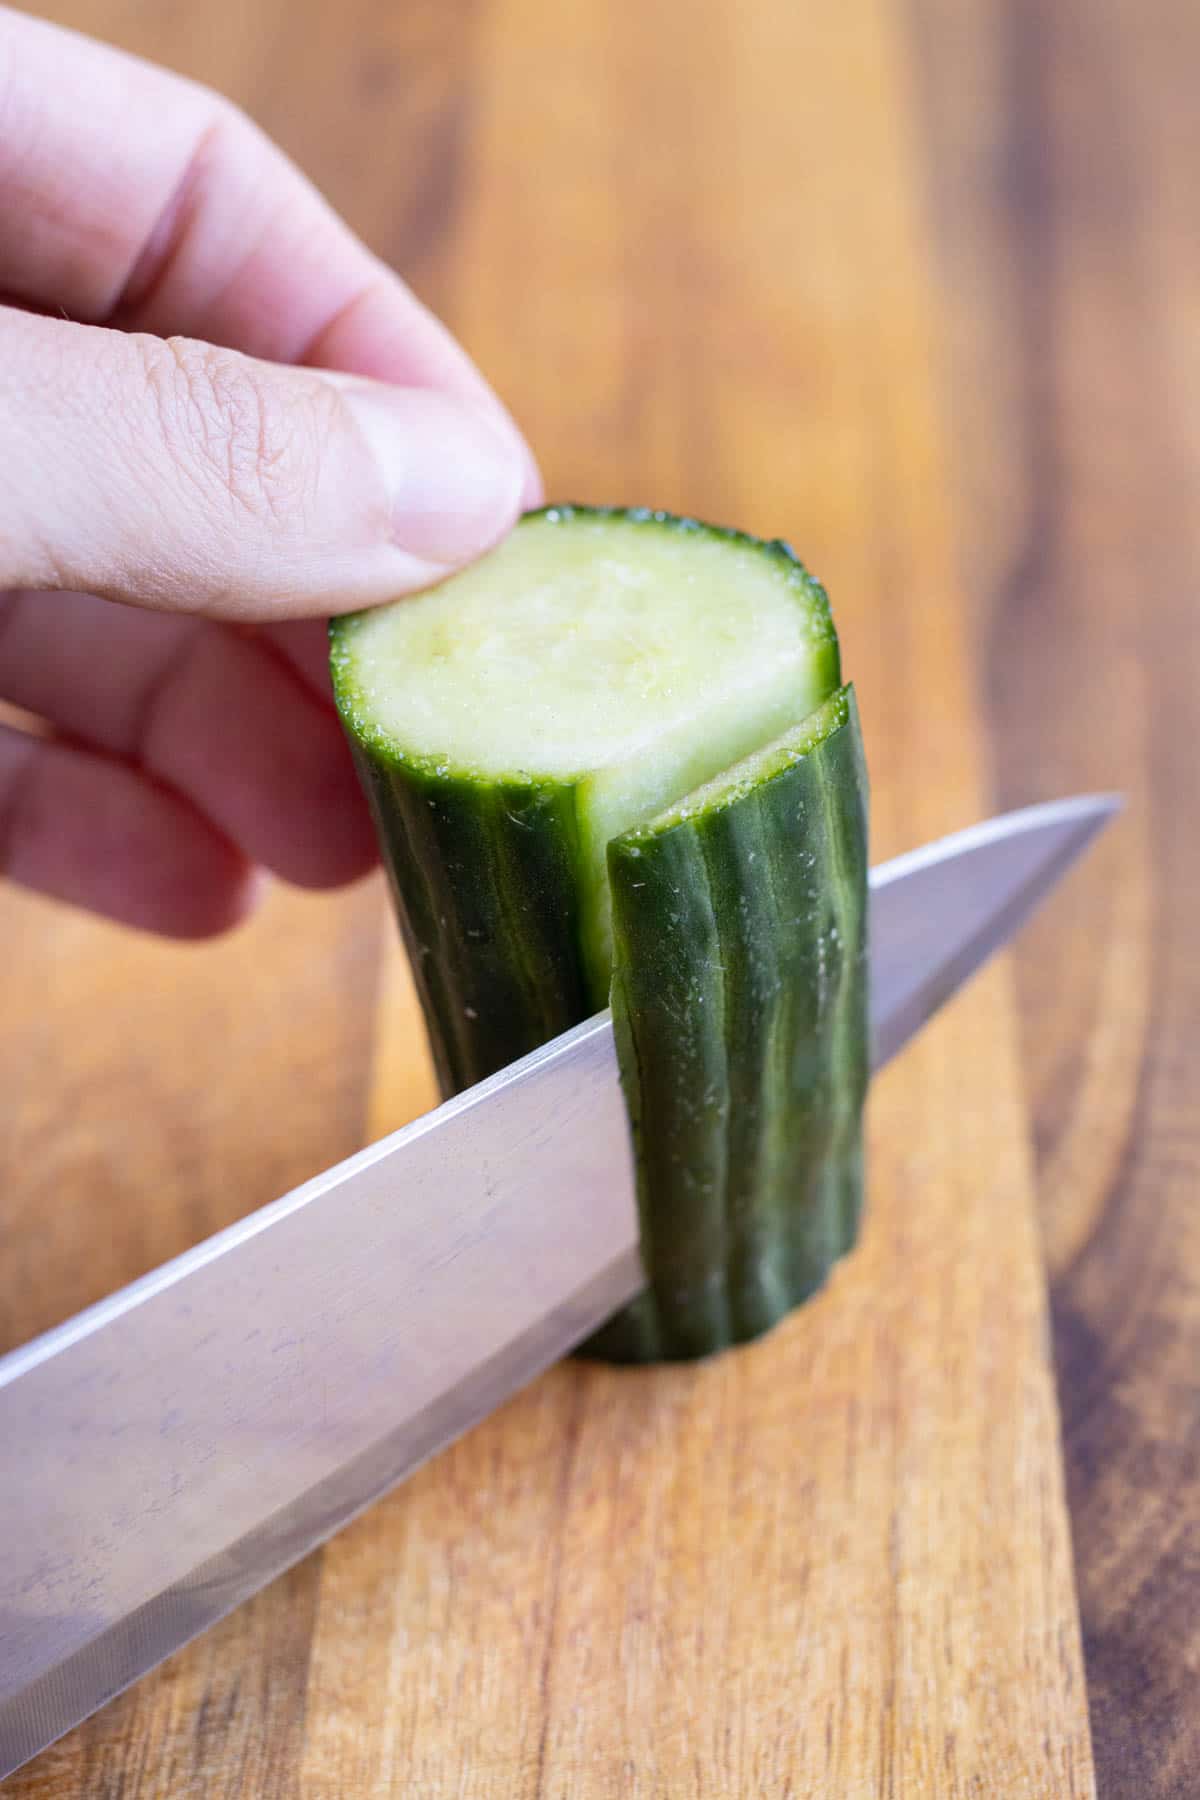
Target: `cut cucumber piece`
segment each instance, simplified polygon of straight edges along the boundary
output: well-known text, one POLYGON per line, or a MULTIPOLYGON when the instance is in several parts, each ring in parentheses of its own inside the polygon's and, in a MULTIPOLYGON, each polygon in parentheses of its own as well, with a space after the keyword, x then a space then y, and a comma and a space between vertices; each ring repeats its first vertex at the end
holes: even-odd
POLYGON ((868 1080, 867 790, 856 704, 849 688, 838 691, 808 720, 649 823, 617 838, 607 851, 616 930, 612 1004, 622 1077, 634 1132, 646 1293, 605 1328, 592 1347, 608 1357, 637 1360, 696 1355, 759 1335, 815 1290, 856 1239, 862 1192, 861 1114, 868 1080))
MULTIPOLYGON (((827 929, 854 930, 845 898, 816 902, 817 889, 850 845, 829 835, 828 808, 863 819, 845 747, 858 738, 826 595, 787 547, 655 512, 555 507, 530 516, 488 557, 424 594, 332 624, 334 691, 371 806, 446 1094, 479 1080, 607 1004, 614 961, 610 872, 617 896, 617 1007, 623 1078, 637 1134, 647 1264, 684 1288, 665 1246, 676 1232, 703 1242, 713 1302, 704 1309, 691 1274, 676 1317, 662 1293, 607 1335, 612 1354, 698 1354, 769 1323, 822 1272, 845 1230, 791 1221, 792 1250, 782 1255, 783 1187, 800 1167, 785 1144, 803 1123, 808 1167, 843 1146, 830 1116, 835 1098, 857 1120, 862 1095, 842 1082, 851 1060, 800 975, 858 1019, 827 929), (650 988, 685 1004, 684 970, 714 1024, 687 1031, 674 1071, 634 1063, 654 1038, 650 988), (742 1000, 769 968, 787 993, 769 1007, 770 1041, 754 1039, 742 1000), (715 1085, 727 1127, 726 1163, 753 1151, 756 1170, 741 1187, 725 1176, 717 1203, 715 1085), (715 1227, 718 1206, 772 1212, 758 1274, 753 1224, 715 1227), (673 1186, 661 1172, 686 1150, 686 1101, 695 1113, 696 1152, 673 1186), (734 1092, 760 1095, 756 1125, 730 1114, 734 1092), (797 737, 792 728, 837 693, 836 715, 821 713, 797 737), (766 943, 790 905, 788 946, 766 943), (643 889, 626 872, 642 859, 650 872, 643 889), (702 966, 706 942, 729 966, 702 966), (805 1263, 805 1232, 821 1241, 805 1263), (661 1108, 674 1080, 677 1111, 661 1108), (689 1181, 699 1209, 688 1224, 689 1181), (823 770, 831 785, 817 813, 823 770), (775 887, 759 885, 758 858, 775 887)), ((812 1214, 819 1183, 814 1173, 797 1204, 812 1214)))

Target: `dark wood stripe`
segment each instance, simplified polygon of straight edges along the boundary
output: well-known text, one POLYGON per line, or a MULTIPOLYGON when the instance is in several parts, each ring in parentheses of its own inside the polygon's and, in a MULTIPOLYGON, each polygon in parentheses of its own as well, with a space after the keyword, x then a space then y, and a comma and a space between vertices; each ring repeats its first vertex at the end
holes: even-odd
POLYGON ((1179 355, 1180 277, 1200 282, 1200 241, 1173 190, 1200 151, 1194 72, 1200 59, 1200 14, 1183 0, 978 0, 907 0, 917 40, 933 214, 950 307, 946 380, 969 528, 962 563, 978 609, 981 681, 992 721, 996 796, 1005 804, 1084 786, 1119 785, 1129 793, 1131 820, 1022 942, 1016 957, 1023 1040, 1051 1263, 1054 1339, 1100 1795, 1155 1800, 1200 1793, 1200 1348, 1200 1113, 1199 841, 1193 827, 1200 706, 1200 561, 1192 519, 1200 485, 1200 433, 1186 427, 1198 384, 1179 355), (1094 1116, 1108 1079, 1112 1088, 1107 1149, 1092 1151, 1080 1120, 1094 1116), (1131 1082, 1130 1034, 1141 1034, 1131 1082))

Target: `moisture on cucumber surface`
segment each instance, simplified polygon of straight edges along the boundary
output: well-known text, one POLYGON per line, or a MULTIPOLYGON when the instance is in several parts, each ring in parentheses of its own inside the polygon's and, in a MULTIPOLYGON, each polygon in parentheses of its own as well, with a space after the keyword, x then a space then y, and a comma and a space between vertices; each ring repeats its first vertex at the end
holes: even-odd
POLYGON ((334 690, 374 817, 445 1093, 472 1084, 615 999, 622 1078, 634 1128, 648 1294, 601 1335, 599 1352, 633 1359, 702 1354, 761 1331, 814 1288, 852 1241, 862 1174, 858 1149, 865 1064, 866 801, 856 711, 841 682, 838 646, 825 593, 786 546, 658 513, 559 507, 528 516, 498 549, 426 593, 336 621, 331 629, 334 690))

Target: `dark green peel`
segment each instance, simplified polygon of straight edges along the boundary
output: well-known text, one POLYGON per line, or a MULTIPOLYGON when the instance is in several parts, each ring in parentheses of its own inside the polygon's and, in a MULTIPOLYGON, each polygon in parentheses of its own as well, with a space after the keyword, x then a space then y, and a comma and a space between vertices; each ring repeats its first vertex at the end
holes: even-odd
POLYGON ((799 729, 733 771, 723 796, 693 796, 684 818, 633 830, 609 845, 616 948, 612 1000, 622 1072, 637 1152, 643 1254, 649 1292, 593 1340, 598 1354, 626 1359, 693 1356, 761 1334, 816 1289, 855 1240, 862 1189, 861 1116, 867 1081, 867 789, 853 691, 844 688, 799 729))
POLYGON ((580 946, 576 847, 578 834, 573 791, 560 783, 483 783, 423 769, 371 750, 351 737, 351 745, 369 804, 427 1024, 441 1089, 446 1097, 476 1083, 604 1007, 606 996, 589 994, 580 946))

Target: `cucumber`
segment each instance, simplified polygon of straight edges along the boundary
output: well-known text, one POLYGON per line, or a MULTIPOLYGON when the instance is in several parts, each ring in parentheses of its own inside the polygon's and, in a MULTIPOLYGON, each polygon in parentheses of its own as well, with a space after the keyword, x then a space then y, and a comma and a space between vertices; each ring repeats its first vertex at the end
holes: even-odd
POLYGON ((815 1291, 856 1240, 862 1193, 862 1110, 868 1081, 867 784, 853 690, 843 687, 802 724, 649 823, 614 839, 607 853, 616 930, 612 1002, 620 1065, 634 1136, 646 1293, 601 1331, 590 1348, 617 1360, 690 1357, 757 1336, 815 1291))
POLYGON ((372 810, 445 1094, 474 1083, 606 1005, 613 986, 622 1074, 636 1136, 644 1252, 654 1291, 596 1341, 600 1354, 645 1357, 701 1354, 764 1328, 813 1287, 843 1248, 858 1204, 857 1139, 866 1035, 854 955, 865 913, 851 901, 865 882, 865 813, 856 714, 841 681, 838 645, 825 592, 785 545, 649 511, 555 507, 527 516, 500 548, 430 591, 331 625, 333 690, 372 810), (689 1021, 685 1043, 661 1022, 681 1005, 689 1021))

